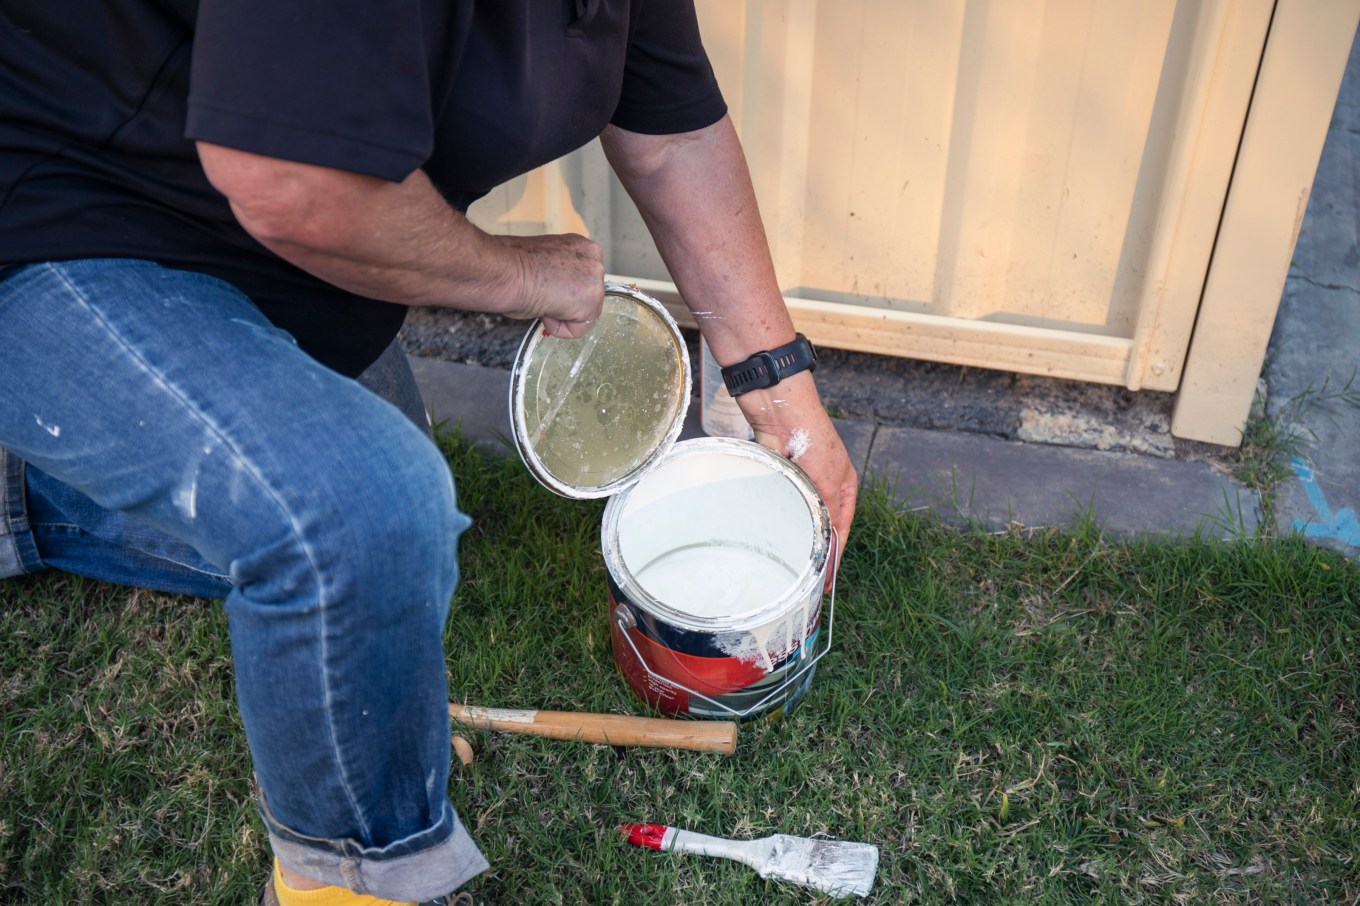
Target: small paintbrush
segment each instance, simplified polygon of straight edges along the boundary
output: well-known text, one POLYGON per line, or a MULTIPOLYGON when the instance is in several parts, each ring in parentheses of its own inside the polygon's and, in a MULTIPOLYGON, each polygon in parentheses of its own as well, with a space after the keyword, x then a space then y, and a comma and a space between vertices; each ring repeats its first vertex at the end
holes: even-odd
POLYGON ((872 888, 878 861, 878 848, 872 844, 805 838, 780 834, 748 841, 725 839, 656 824, 625 824, 618 828, 631 843, 660 851, 676 851, 723 857, 741 862, 755 869, 761 877, 779 879, 816 889, 835 897, 866 896, 872 888))

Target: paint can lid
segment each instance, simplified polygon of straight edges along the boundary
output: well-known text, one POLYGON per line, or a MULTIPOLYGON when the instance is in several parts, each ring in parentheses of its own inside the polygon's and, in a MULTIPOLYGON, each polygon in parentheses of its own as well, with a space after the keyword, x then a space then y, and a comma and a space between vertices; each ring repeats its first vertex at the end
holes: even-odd
POLYGON ((528 470, 546 487, 564 496, 582 499, 608 496, 634 483, 658 464, 679 438, 690 397, 690 362, 687 348, 677 324, 662 305, 634 287, 607 283, 602 311, 587 335, 575 340, 544 336, 542 322, 534 322, 522 342, 512 373, 509 402, 511 423, 517 449, 528 470))

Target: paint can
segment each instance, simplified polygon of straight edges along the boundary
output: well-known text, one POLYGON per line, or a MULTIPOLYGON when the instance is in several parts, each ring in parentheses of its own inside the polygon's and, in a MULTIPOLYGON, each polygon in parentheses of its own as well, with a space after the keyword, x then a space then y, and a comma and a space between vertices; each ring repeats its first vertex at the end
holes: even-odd
POLYGON ((819 660, 829 651, 834 623, 834 587, 824 643, 821 639, 822 596, 833 551, 829 514, 810 479, 797 465, 758 443, 728 438, 678 439, 690 399, 690 366, 684 338, 663 306, 631 287, 609 284, 603 311, 587 336, 575 341, 544 337, 540 325, 530 329, 517 357, 510 388, 511 418, 518 452, 532 474, 550 490, 574 498, 608 497, 601 530, 601 552, 606 570, 611 638, 616 669, 636 696, 665 714, 744 720, 789 714, 805 696, 819 660))
POLYGON ((791 712, 806 692, 814 672, 823 593, 830 550, 829 516, 810 480, 797 466, 760 444, 732 439, 706 438, 678 443, 653 472, 610 499, 604 514, 601 546, 608 574, 611 633, 617 667, 631 689, 648 704, 665 713, 709 717, 749 717, 791 712))

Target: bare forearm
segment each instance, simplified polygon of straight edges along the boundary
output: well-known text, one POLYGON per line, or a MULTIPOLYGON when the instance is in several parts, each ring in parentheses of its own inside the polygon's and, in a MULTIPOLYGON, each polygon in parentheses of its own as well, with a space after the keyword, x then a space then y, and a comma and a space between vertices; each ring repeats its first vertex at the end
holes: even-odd
POLYGON ((602 296, 603 266, 598 246, 581 236, 510 237, 488 235, 447 204, 421 170, 397 184, 359 174, 271 159, 201 143, 200 156, 209 179, 227 197, 239 222, 252 236, 276 254, 326 282, 365 297, 410 305, 436 305, 503 314, 519 318, 540 317, 571 322, 591 320, 602 296))
MULTIPOLYGON (((782 345, 794 339, 794 329, 778 285, 745 160, 731 123, 725 118, 710 128, 678 136, 641 136, 611 127, 602 137, 609 160, 641 212, 674 280, 721 365, 733 364, 757 352, 782 345)), ((805 372, 791 376, 775 387, 742 394, 737 401, 761 443, 797 458, 823 494, 842 540, 848 536, 857 494, 858 481, 846 450, 821 403, 812 374, 805 372)))
POLYGON ((512 250, 494 242, 454 210, 434 203, 418 187, 425 177, 417 171, 403 184, 382 184, 319 204, 298 214, 318 224, 328 224, 323 231, 297 220, 272 230, 253 220, 238 205, 232 205, 239 219, 258 240, 275 253, 326 282, 362 296, 409 305, 436 305, 503 311, 509 301, 506 297, 516 266, 512 250))
POLYGON ((601 138, 609 160, 640 211, 680 293, 695 310, 695 318, 720 364, 732 364, 759 350, 773 348, 793 340, 794 330, 779 290, 745 160, 730 121, 725 118, 710 128, 677 136, 644 136, 610 127, 601 138))

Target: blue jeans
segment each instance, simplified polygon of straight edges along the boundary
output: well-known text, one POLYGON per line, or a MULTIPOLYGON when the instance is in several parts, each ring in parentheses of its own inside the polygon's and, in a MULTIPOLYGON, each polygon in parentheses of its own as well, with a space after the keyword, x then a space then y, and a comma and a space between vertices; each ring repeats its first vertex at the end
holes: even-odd
POLYGON ((0 276, 0 459, 4 459, 0 500, 0 576, 52 566, 100 579, 225 600, 240 707, 274 853, 284 865, 308 877, 388 899, 426 901, 456 889, 488 866, 448 801, 450 737, 442 631, 457 578, 456 543, 470 520, 457 509, 449 467, 424 432, 396 407, 302 353, 289 335, 271 326, 244 295, 217 279, 135 260, 89 260, 25 266, 0 276))

